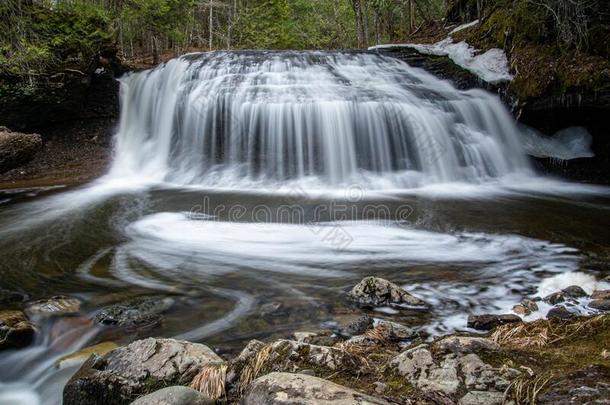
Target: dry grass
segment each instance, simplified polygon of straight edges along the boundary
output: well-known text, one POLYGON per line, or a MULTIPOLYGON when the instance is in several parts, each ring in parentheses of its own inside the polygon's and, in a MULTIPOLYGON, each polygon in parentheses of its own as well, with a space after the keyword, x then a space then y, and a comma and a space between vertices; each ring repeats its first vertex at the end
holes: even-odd
POLYGON ((514 402, 517 405, 523 404, 534 405, 537 403, 537 397, 546 385, 553 377, 551 373, 535 377, 528 375, 523 375, 513 380, 504 393, 504 403, 514 402))
POLYGON ((539 320, 531 323, 515 324, 508 324, 497 327, 490 337, 496 343, 505 346, 520 348, 544 347, 570 338, 586 336, 608 326, 610 319, 610 315, 601 315, 587 318, 577 318, 573 320, 565 321, 539 320))
POLYGON ((212 365, 204 367, 199 374, 195 376, 190 385, 193 388, 201 392, 214 400, 221 398, 226 396, 226 389, 225 385, 226 381, 227 368, 227 364, 222 364, 218 365, 212 365))
POLYGON ((269 358, 272 350, 272 345, 266 345, 253 356, 243 368, 240 375, 238 391, 242 394, 246 388, 253 380, 257 378, 260 372, 269 358))

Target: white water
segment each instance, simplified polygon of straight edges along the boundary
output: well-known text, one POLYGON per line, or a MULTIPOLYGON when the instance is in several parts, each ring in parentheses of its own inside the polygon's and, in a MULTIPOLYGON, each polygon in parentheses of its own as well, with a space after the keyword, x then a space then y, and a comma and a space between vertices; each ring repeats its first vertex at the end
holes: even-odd
POLYGON ((519 172, 529 173, 529 165, 520 144, 519 130, 508 112, 497 97, 479 90, 459 91, 446 82, 394 59, 372 54, 305 52, 215 52, 183 56, 153 70, 129 75, 121 80, 122 117, 117 140, 116 158, 110 175, 121 178, 130 176, 187 185, 251 187, 288 180, 310 180, 319 185, 333 186, 357 183, 369 188, 409 188, 456 181, 479 183, 519 172))

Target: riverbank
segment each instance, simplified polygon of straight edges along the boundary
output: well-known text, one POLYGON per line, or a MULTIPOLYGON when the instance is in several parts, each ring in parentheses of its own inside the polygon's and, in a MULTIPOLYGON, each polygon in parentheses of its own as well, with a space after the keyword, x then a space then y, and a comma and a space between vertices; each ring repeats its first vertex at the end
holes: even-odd
MULTIPOLYGON (((144 338, 119 347, 111 341, 103 341, 56 360, 56 369, 74 370, 75 365, 82 364, 66 384, 63 393, 63 404, 146 404, 162 399, 174 404, 201 403, 281 404, 288 400, 306 404, 326 403, 407 404, 502 404, 511 401, 528 404, 581 403, 606 399, 610 393, 607 383, 610 373, 610 313, 610 290, 590 290, 599 287, 608 288, 610 280, 569 286, 544 296, 532 296, 515 305, 511 313, 496 315, 471 315, 461 332, 429 338, 423 328, 394 322, 391 315, 378 316, 371 309, 385 307, 400 311, 416 308, 425 311, 430 305, 387 280, 367 276, 345 295, 362 314, 348 322, 329 328, 296 331, 281 338, 267 341, 252 340, 236 355, 224 353, 200 343, 165 338, 144 338)), ((53 319, 57 325, 81 325, 73 330, 70 340, 76 342, 85 322, 73 318, 80 308, 79 300, 67 297, 24 303, 24 313, 17 309, 0 311, 3 348, 27 345, 34 337, 39 321, 53 319)), ((167 298, 150 304, 98 313, 94 321, 104 320, 105 328, 142 327, 169 302, 167 298)), ((51 345, 66 344, 65 336, 51 345)))

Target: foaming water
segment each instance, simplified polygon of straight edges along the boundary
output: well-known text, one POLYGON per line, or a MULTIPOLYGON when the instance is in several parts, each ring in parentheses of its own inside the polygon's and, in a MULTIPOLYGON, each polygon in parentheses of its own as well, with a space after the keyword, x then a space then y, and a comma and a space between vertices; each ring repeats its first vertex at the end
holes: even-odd
MULTIPOLYGON (((158 213, 139 219, 126 229, 129 241, 121 247, 121 253, 145 263, 167 277, 181 276, 183 280, 198 280, 223 276, 228 273, 239 271, 242 277, 250 276, 255 279, 266 272, 292 274, 313 279, 328 278, 357 279, 364 268, 367 275, 399 269, 408 273, 411 267, 426 264, 460 273, 450 277, 444 276, 435 281, 434 270, 428 275, 429 281, 409 284, 404 287, 432 304, 435 319, 427 328, 435 334, 464 328, 467 313, 480 311, 491 312, 508 310, 544 278, 551 274, 576 271, 580 261, 577 250, 566 246, 515 235, 499 235, 467 232, 448 234, 417 229, 387 222, 343 221, 325 223, 295 224, 267 223, 240 223, 209 220, 195 220, 183 213, 158 213)), ((137 276, 121 270, 120 275, 126 282, 137 283, 137 276)))
POLYGON ((122 108, 116 156, 110 175, 118 177, 136 175, 143 178, 180 184, 229 185, 236 187, 255 187, 262 183, 311 178, 325 185, 359 183, 368 188, 415 187, 433 183, 456 181, 479 182, 517 172, 529 172, 529 165, 519 142, 519 131, 510 115, 497 97, 478 90, 458 91, 449 84, 395 59, 363 53, 281 52, 212 52, 181 57, 153 70, 129 75, 122 80, 121 94, 122 108))

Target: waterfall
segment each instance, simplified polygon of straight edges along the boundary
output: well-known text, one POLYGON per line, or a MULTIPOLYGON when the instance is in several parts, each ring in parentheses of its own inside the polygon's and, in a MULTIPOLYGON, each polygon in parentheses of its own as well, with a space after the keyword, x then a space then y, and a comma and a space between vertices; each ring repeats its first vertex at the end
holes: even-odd
POLYGON ((528 160, 520 144, 520 133, 509 113, 496 96, 480 90, 460 91, 447 82, 395 59, 371 53, 242 51, 191 54, 173 60, 152 70, 129 74, 121 80, 121 119, 111 176, 124 177, 130 176, 185 185, 258 186, 305 180, 332 187, 355 183, 370 188, 399 187, 418 187, 434 183, 459 182, 479 183, 529 169, 528 160))

